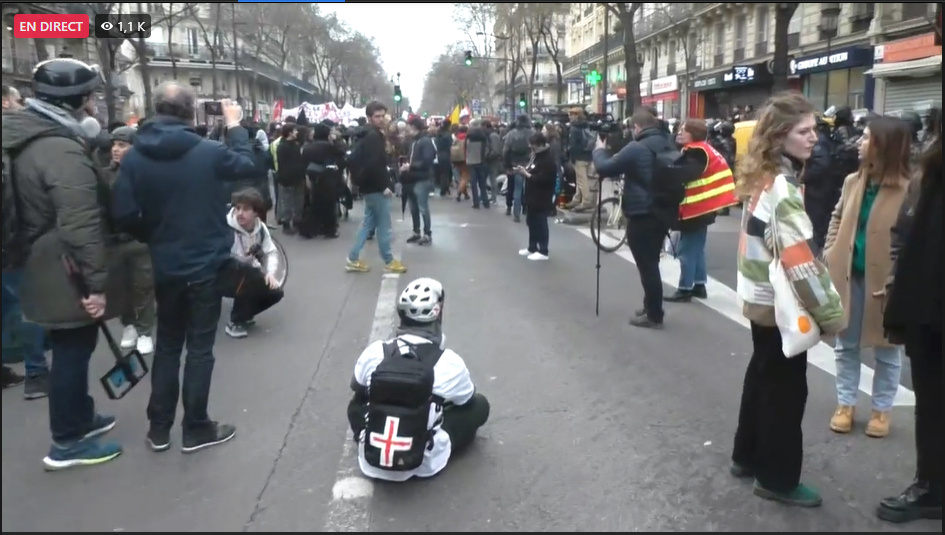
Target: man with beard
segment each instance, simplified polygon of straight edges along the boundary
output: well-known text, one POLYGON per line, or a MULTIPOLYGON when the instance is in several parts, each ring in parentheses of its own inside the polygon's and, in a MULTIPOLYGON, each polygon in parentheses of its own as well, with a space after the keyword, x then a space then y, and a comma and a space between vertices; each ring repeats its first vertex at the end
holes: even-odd
POLYGON ((338 134, 332 131, 328 124, 319 123, 312 126, 313 140, 305 145, 302 150, 302 159, 306 167, 306 188, 311 203, 310 210, 302 230, 306 236, 323 236, 330 239, 338 238, 338 216, 337 209, 338 199, 343 187, 343 172, 345 164, 346 147, 338 134))

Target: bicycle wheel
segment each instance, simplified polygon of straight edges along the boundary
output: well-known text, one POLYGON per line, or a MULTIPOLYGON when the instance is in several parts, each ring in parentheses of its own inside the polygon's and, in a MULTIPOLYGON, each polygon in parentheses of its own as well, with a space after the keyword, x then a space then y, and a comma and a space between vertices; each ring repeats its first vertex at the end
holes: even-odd
POLYGON ((592 239, 597 247, 604 252, 611 253, 616 251, 626 243, 626 219, 622 212, 619 198, 613 197, 602 201, 599 207, 596 207, 592 214, 590 225, 592 239), (598 225, 598 220, 609 238, 604 244, 600 238, 600 229, 598 225))
POLYGON ((289 265, 288 256, 285 249, 282 245, 276 238, 271 236, 271 238, 278 252, 279 257, 278 268, 275 274, 275 277, 279 284, 279 287, 284 289, 286 283, 288 279, 289 271, 289 265))

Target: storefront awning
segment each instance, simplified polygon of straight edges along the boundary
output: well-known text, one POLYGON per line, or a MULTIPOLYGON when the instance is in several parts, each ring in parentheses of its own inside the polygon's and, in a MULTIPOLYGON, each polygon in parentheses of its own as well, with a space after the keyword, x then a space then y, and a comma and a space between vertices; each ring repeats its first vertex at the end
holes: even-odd
POLYGON ((915 60, 898 62, 875 64, 872 69, 865 73, 879 78, 886 77, 914 77, 919 78, 933 75, 941 71, 942 61, 942 55, 939 55, 915 60))

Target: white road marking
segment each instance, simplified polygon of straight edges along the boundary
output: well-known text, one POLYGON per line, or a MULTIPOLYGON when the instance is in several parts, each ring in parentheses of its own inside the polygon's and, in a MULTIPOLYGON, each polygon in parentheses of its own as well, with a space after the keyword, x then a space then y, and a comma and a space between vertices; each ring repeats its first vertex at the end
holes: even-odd
MULTIPOLYGON (((696 300, 745 328, 750 328, 749 322, 742 314, 741 303, 735 291, 712 277, 708 277, 707 287, 708 299, 696 300)), ((833 376, 837 374, 834 351, 829 345, 822 342, 808 351, 808 362, 833 376)), ((674 288, 677 287, 680 271, 678 260, 668 255, 661 257, 660 267, 661 277, 664 283, 674 288)), ((915 393, 900 384, 893 405, 909 407, 915 406, 915 393)), ((874 373, 872 368, 862 364, 859 389, 867 395, 871 395, 874 373)), ((613 254, 635 264, 635 260, 628 247, 623 247, 613 254)), ((605 245, 612 246, 617 244, 618 240, 606 233, 601 238, 605 245)), ((575 230, 592 239, 590 228, 580 227, 575 230)))
MULTIPOLYGON (((360 474, 357 458, 357 446, 347 433, 333 491, 333 497, 326 520, 325 532, 368 532, 370 527, 370 504, 374 486, 373 482, 360 474)), ((383 274, 368 343, 378 340, 386 340, 391 336, 397 316, 396 303, 399 287, 400 274, 383 274)))

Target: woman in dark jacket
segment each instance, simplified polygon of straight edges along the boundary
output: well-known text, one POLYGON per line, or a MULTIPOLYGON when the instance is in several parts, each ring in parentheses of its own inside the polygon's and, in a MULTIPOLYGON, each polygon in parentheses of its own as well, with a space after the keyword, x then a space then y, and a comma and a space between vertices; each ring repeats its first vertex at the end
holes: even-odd
POLYGON ((882 500, 876 514, 886 521, 899 523, 922 519, 942 519, 942 435, 943 431, 942 316, 942 134, 940 124, 934 139, 922 157, 922 176, 914 194, 903 203, 899 218, 893 230, 891 253, 893 263, 892 274, 885 290, 886 301, 884 327, 891 342, 904 343, 906 355, 911 359, 911 369, 915 399, 915 435, 917 454, 917 468, 915 480, 901 495, 882 500))
POLYGON ((312 140, 304 145, 302 152, 302 159, 306 166, 306 188, 308 196, 308 203, 304 213, 303 222, 299 229, 301 235, 308 238, 320 235, 330 239, 338 238, 338 200, 344 186, 343 176, 346 148, 332 132, 330 126, 320 123, 312 126, 312 140))
POLYGON ((529 243, 528 248, 520 250, 519 254, 533 261, 543 261, 549 259, 549 226, 548 219, 554 212, 554 199, 557 174, 557 166, 546 137, 541 133, 536 133, 529 140, 532 155, 530 163, 526 166, 519 166, 514 170, 526 178, 522 204, 526 210, 526 222, 529 233, 529 243))
POLYGON ((278 168, 276 179, 278 186, 278 203, 277 208, 278 218, 283 226, 283 231, 287 234, 295 234, 304 209, 305 193, 304 181, 306 165, 302 158, 301 151, 301 144, 304 140, 296 124, 288 123, 282 127, 281 140, 277 148, 276 161, 278 168))

